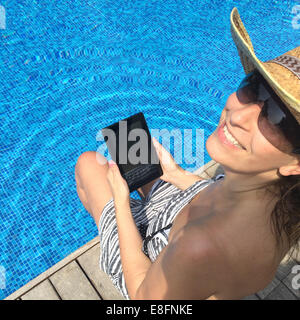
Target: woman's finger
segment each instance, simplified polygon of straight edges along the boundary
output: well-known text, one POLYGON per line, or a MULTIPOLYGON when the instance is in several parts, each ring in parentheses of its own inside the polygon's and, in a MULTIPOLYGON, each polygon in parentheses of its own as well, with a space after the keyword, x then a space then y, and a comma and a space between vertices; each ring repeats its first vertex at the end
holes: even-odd
POLYGON ((109 160, 108 163, 109 167, 113 168, 116 164, 113 160, 109 160))
POLYGON ((119 173, 119 169, 115 162, 113 160, 109 160, 108 165, 109 165, 109 169, 111 169, 111 172, 116 175, 119 173))
POLYGON ((159 142, 153 137, 152 139, 153 143, 154 146, 156 151, 157 151, 158 156, 160 157, 161 151, 160 146, 161 146, 159 142))
POLYGON ((159 159, 162 163, 163 164, 167 165, 173 163, 174 161, 172 155, 156 140, 153 136, 153 141, 156 148, 159 159))
POLYGON ((153 137, 153 142, 156 149, 158 155, 160 159, 161 161, 162 159, 163 154, 165 158, 166 154, 168 154, 168 153, 162 145, 153 137))
POLYGON ((125 181, 120 172, 118 165, 112 160, 110 160, 109 163, 109 170, 111 173, 112 179, 115 183, 119 183, 123 182, 123 180, 125 181))
POLYGON ((113 173, 111 169, 112 168, 109 168, 107 174, 107 179, 109 182, 111 186, 113 183, 112 179, 113 181, 113 173))
POLYGON ((122 178, 121 174, 117 165, 113 160, 109 160, 108 165, 109 163, 109 170, 111 173, 112 179, 114 179, 116 181, 120 180, 120 178, 122 178))

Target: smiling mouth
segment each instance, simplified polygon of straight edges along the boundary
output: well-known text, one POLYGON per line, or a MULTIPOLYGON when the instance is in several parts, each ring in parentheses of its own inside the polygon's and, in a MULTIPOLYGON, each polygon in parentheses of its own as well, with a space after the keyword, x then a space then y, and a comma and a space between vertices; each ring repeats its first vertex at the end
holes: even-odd
POLYGON ((227 127, 225 120, 224 122, 221 126, 219 130, 220 130, 219 133, 221 133, 220 138, 221 136, 221 140, 225 140, 226 144, 228 144, 242 150, 246 150, 236 139, 229 131, 227 127))

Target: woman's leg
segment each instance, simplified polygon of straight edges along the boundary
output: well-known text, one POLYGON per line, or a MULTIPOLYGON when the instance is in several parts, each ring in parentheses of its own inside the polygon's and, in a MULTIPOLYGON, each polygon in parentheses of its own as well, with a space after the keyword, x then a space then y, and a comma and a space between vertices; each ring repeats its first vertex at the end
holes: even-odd
POLYGON ((80 199, 86 210, 91 214, 94 219, 97 226, 103 209, 106 203, 113 197, 111 191, 106 175, 107 175, 108 165, 106 158, 102 155, 98 153, 92 151, 88 151, 81 154, 77 161, 75 168, 75 176, 77 187, 77 192, 80 199), (101 161, 97 161, 96 156, 101 161))
MULTIPOLYGON (((91 151, 82 153, 77 161, 75 168, 75 176, 77 187, 77 192, 80 199, 85 208, 92 216, 96 222, 97 226, 103 209, 106 203, 113 197, 110 188, 106 175, 107 175, 108 166, 106 158, 101 154, 91 151), (101 161, 97 161, 96 156, 101 161), (106 164, 99 164, 104 162, 106 164)), ((158 179, 158 178, 145 185, 137 189, 137 190, 141 197, 146 197, 153 185, 158 179)))

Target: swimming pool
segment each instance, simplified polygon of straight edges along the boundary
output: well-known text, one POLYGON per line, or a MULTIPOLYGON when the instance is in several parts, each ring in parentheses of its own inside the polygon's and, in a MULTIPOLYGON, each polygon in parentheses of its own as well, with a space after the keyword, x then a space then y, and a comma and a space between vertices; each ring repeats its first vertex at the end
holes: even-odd
MULTIPOLYGON (((140 111, 144 113, 150 129, 159 128, 204 129, 204 140, 214 131, 228 95, 235 90, 237 82, 243 77, 243 71, 230 33, 229 16, 232 7, 237 6, 253 41, 257 55, 264 62, 299 45, 300 31, 292 22, 295 16, 291 9, 300 2, 267 0, 258 3, 250 0, 234 1, 211 0, 199 1, 117 1, 80 0, 54 1, 2 0, 0 4, 5 11, 5 28, 0 29, 0 69, 1 75, 0 108, 0 271, 5 278, 5 286, 0 287, 0 299, 4 298, 96 236, 97 228, 77 197, 74 176, 74 166, 80 154, 88 150, 97 150, 96 134, 102 127, 140 111)), ((212 159, 205 152, 204 163, 212 159)))

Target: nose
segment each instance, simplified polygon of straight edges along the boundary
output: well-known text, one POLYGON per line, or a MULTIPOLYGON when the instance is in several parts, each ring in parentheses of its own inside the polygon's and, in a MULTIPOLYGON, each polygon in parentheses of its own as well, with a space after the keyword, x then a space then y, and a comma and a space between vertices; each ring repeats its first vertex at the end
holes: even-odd
POLYGON ((242 104, 238 99, 236 93, 232 94, 232 99, 230 105, 228 109, 229 110, 229 114, 228 118, 231 125, 234 126, 239 127, 245 130, 250 131, 253 126, 253 125, 257 125, 257 120, 260 112, 263 105, 263 102, 253 102, 246 104, 242 104))

